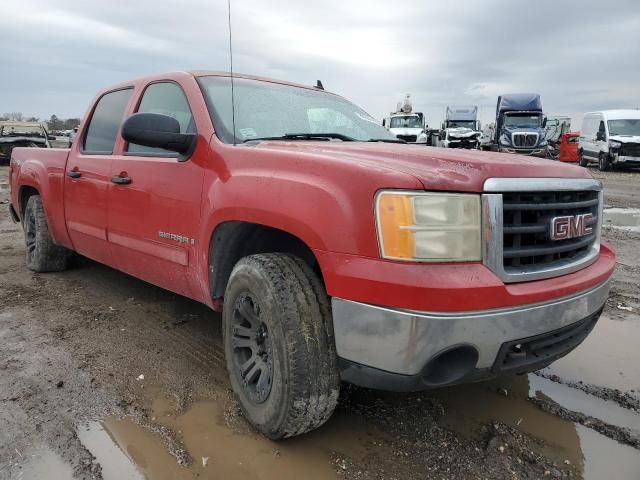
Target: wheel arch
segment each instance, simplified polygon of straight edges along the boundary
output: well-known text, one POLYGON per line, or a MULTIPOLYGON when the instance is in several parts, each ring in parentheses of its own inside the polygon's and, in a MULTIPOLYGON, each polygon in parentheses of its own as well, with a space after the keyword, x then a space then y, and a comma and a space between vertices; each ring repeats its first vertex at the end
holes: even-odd
POLYGON ((21 220, 24 219, 24 214, 26 207, 28 201, 31 196, 36 195, 40 195, 39 191, 36 187, 29 185, 22 185, 19 190, 18 197, 19 200, 18 211, 21 220))
POLYGON ((245 221, 230 221, 222 222, 216 226, 210 237, 208 252, 208 273, 209 293, 215 304, 217 300, 222 299, 233 268, 240 259, 247 256, 262 253, 288 253, 298 256, 313 269, 322 283, 324 282, 320 265, 311 248, 300 238, 286 231, 271 226, 245 221))

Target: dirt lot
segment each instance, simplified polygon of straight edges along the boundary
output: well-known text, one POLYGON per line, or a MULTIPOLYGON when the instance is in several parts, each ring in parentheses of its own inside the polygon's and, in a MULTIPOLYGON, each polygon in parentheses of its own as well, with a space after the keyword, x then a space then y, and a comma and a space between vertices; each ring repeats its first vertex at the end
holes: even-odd
MULTIPOLYGON (((230 393, 222 356, 219 315, 196 303, 164 291, 86 259, 76 258, 70 270, 60 274, 37 275, 25 269, 22 230, 10 221, 5 204, 0 210, 0 479, 64 479, 68 478, 123 479, 206 479, 311 479, 538 478, 640 479, 640 217, 639 173, 593 173, 604 182, 608 221, 604 235, 619 250, 618 266, 608 307, 593 333, 581 347, 543 372, 493 382, 410 395, 389 394, 346 387, 336 414, 324 427, 309 435, 275 443, 258 436, 244 421, 230 393)), ((0 203, 7 204, 6 167, 0 167, 0 203)))

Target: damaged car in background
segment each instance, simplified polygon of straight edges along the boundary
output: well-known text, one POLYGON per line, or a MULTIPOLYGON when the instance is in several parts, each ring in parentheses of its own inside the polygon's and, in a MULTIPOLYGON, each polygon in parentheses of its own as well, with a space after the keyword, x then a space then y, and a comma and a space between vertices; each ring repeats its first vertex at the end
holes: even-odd
POLYGON ((50 140, 54 140, 56 138, 49 135, 45 128, 42 124, 35 122, 18 122, 6 121, 0 123, 0 164, 8 164, 14 147, 26 147, 51 148, 50 140))
POLYGON ((480 139, 482 135, 478 118, 478 106, 446 106, 445 119, 442 125, 442 129, 439 133, 439 138, 437 146, 448 148, 480 149, 480 139))

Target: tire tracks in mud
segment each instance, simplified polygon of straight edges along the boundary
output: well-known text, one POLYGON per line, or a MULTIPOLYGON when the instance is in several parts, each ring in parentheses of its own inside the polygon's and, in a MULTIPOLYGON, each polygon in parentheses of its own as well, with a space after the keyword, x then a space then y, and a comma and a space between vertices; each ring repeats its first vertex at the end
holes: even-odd
POLYGON ((535 375, 561 385, 576 389, 605 401, 613 401, 621 407, 632 411, 636 413, 640 414, 640 397, 632 393, 610 388, 597 386, 582 382, 574 382, 565 380, 554 374, 549 374, 542 371, 536 371, 535 375))
MULTIPOLYGON (((544 398, 538 398, 530 396, 527 400, 543 411, 554 416, 582 425, 618 442, 640 450, 640 431, 611 424, 591 415, 569 409, 550 399, 544 398)), ((592 385, 580 382, 573 382, 564 380, 556 375, 537 371, 535 375, 566 387, 576 389, 601 400, 615 403, 619 406, 636 414, 640 413, 640 400, 631 393, 609 388, 592 385)))

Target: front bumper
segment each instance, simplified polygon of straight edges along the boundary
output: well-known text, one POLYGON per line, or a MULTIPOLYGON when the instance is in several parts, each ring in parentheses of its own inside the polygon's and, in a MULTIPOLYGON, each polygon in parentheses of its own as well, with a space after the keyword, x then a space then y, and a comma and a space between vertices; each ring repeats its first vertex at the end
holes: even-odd
POLYGON ((500 146, 499 149, 500 152, 525 155, 538 156, 544 155, 545 151, 545 147, 539 148, 514 148, 510 147, 500 146))
POLYGON ((332 298, 334 331, 343 380, 366 387, 400 391, 418 390, 486 379, 507 372, 519 373, 541 368, 572 350, 586 337, 597 320, 608 296, 609 282, 604 282, 591 289, 566 297, 546 302, 502 309, 455 313, 424 312, 388 308, 337 298, 332 298), (527 341, 554 347, 547 356, 532 352, 529 358, 521 359, 505 367, 503 359, 525 355, 515 350, 526 349, 527 341))
POLYGON ((640 165, 640 157, 628 156, 627 156, 615 154, 611 157, 613 158, 613 163, 617 165, 627 165, 631 166, 640 165))

